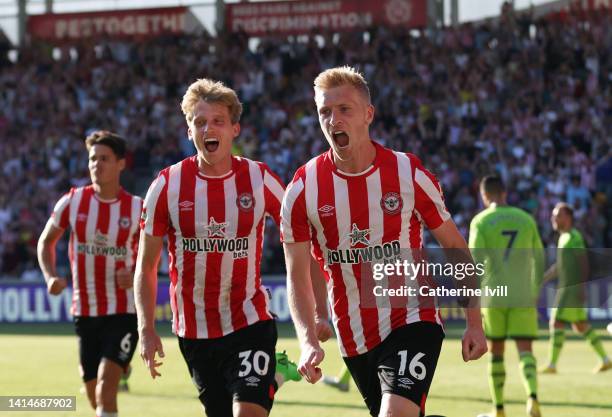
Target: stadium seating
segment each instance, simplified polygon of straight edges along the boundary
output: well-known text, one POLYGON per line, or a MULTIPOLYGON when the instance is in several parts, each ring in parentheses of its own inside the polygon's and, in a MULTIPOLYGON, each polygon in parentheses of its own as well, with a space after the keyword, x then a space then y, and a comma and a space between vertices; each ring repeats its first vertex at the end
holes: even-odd
MULTIPOLYGON (((535 214, 547 245, 553 243, 548 217, 555 202, 565 199, 575 206, 579 226, 592 247, 612 245, 611 211, 612 191, 612 57, 612 25, 610 13, 567 15, 565 20, 547 19, 536 20, 527 15, 507 16, 498 24, 470 24, 419 34, 376 28, 368 33, 311 36, 308 41, 263 39, 254 51, 248 48, 248 39, 241 35, 166 38, 140 43, 113 41, 92 42, 55 49, 39 44, 19 50, 18 59, 0 66, 0 162, 3 179, 0 183, 0 276, 31 276, 36 267, 35 242, 55 202, 69 187, 89 181, 83 139, 89 130, 103 128, 116 131, 128 139, 130 147, 125 187, 142 195, 158 170, 192 153, 179 103, 187 85, 200 76, 220 79, 237 90, 244 105, 241 134, 235 145, 236 153, 264 161, 287 182, 300 164, 328 148, 319 128, 313 101, 312 80, 322 69, 343 64, 357 65, 369 79, 377 112, 371 136, 389 147, 417 154, 442 183, 448 206, 464 235, 471 219, 478 210, 477 183, 482 175, 497 170, 512 188, 508 201, 535 214)), ((282 266, 282 253, 275 231, 269 229, 263 266, 266 272, 282 266)), ((65 246, 57 259, 67 259, 65 246)))

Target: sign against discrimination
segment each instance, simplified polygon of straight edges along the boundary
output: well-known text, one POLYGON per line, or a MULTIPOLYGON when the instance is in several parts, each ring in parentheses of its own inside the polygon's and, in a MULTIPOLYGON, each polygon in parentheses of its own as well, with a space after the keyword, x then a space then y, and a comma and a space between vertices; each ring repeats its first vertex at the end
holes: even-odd
POLYGON ((282 35, 305 34, 315 31, 329 31, 336 32, 363 29, 376 25, 391 26, 399 26, 407 28, 416 28, 425 27, 427 23, 427 0, 383 0, 379 1, 361 0, 324 0, 320 1, 287 1, 226 4, 226 26, 231 32, 243 31, 250 36, 282 35))

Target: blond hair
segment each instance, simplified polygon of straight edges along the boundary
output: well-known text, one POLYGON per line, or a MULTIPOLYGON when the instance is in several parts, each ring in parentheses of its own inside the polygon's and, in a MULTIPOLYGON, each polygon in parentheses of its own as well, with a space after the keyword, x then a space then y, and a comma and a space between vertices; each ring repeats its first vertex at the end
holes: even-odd
POLYGON ((182 111, 188 121, 193 120, 195 107, 200 100, 209 103, 218 103, 227 106, 228 108, 232 124, 238 123, 242 112, 242 106, 234 90, 226 86, 221 82, 203 78, 197 80, 190 85, 182 99, 181 106, 182 111))
POLYGON ((353 67, 349 66, 342 66, 328 69, 320 73, 314 80, 314 86, 315 90, 326 90, 344 85, 350 85, 357 89, 367 100, 369 104, 371 100, 370 93, 367 83, 363 75, 353 67))

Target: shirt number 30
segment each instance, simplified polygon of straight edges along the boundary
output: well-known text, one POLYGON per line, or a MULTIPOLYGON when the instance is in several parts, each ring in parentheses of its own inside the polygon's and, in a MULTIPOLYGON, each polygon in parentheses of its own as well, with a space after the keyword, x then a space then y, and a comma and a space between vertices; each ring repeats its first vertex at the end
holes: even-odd
POLYGON ((249 375, 253 369, 257 374, 263 376, 267 374, 270 361, 270 356, 266 352, 262 351, 257 351, 251 356, 252 350, 248 350, 239 353, 239 358, 242 358, 241 365, 238 376, 241 377, 249 375))

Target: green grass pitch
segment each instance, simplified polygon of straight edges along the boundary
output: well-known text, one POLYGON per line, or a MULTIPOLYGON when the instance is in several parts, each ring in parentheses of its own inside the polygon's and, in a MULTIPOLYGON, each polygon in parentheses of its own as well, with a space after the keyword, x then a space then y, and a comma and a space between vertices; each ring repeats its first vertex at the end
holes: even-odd
MULTIPOLYGON (((0 412, 0 416, 43 416, 90 417, 94 415, 84 395, 79 392, 80 382, 77 370, 77 344, 71 325, 1 325, 0 331, 0 395, 77 395, 77 412, 0 412)), ((559 364, 559 374, 539 376, 540 395, 543 417, 612 417, 612 372, 596 375, 590 374, 597 361, 596 356, 584 340, 571 338, 566 341, 559 364)), ((129 417, 204 416, 174 337, 168 333, 165 326, 160 326, 166 355, 161 371, 163 377, 152 381, 138 355, 133 361, 134 371, 130 380, 130 392, 119 396, 120 416, 129 417)), ((452 417, 469 417, 491 409, 487 381, 487 357, 470 364, 463 363, 460 354, 460 328, 451 328, 445 342, 428 401, 427 413, 452 417)), ((342 393, 319 384, 312 386, 304 382, 289 382, 279 390, 271 416, 276 417, 356 417, 369 415, 353 384, 349 393, 342 393)), ((524 416, 525 395, 520 381, 516 350, 512 343, 508 343, 506 350, 506 408, 508 416, 524 416)), ((335 339, 325 344, 326 358, 322 366, 325 373, 336 374, 342 365, 335 339)), ((281 325, 278 349, 286 349, 292 359, 298 358, 298 343, 288 325, 281 325)), ((540 365, 546 359, 547 340, 543 337, 535 343, 535 353, 540 365)), ((612 353, 612 339, 606 335, 604 343, 608 354, 612 353)), ((604 335, 605 330, 598 329, 599 334, 604 335)))

